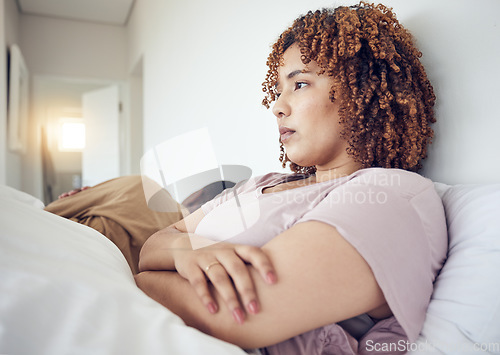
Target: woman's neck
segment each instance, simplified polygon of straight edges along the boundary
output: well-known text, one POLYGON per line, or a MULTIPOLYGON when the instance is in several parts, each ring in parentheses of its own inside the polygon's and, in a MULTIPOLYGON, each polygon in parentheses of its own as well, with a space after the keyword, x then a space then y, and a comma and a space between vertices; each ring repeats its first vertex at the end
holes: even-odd
POLYGON ((347 176, 362 168, 361 164, 351 160, 350 160, 342 164, 337 165, 333 167, 316 166, 315 182, 322 182, 342 177, 347 176))

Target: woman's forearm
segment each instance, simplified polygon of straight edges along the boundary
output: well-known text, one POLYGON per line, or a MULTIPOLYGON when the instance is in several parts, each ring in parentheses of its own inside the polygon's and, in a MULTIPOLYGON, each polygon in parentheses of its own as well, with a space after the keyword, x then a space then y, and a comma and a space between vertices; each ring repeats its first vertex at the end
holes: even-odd
POLYGON ((190 237, 195 230, 199 222, 204 217, 204 213, 199 209, 180 221, 157 232, 147 239, 140 252, 139 259, 139 271, 156 270, 175 270, 173 255, 174 250, 188 249, 191 250, 191 246, 190 237))
POLYGON ((140 251, 139 262, 139 271, 156 270, 175 270, 174 260, 172 256, 172 252, 173 248, 190 248, 189 238, 187 233, 183 233, 173 227, 168 227, 153 234, 145 243, 140 251))
MULTIPOLYGON (((175 271, 147 271, 135 275, 135 279, 138 286, 146 294, 179 316, 189 326, 196 328, 205 333, 244 348, 252 348, 270 345, 276 342, 276 334, 258 324, 257 318, 272 319, 272 325, 269 329, 275 329, 280 323, 280 319, 269 313, 255 315, 247 314, 244 324, 237 324, 227 307, 221 306, 217 314, 211 314, 200 301, 191 285, 175 271)), ((222 304, 222 299, 212 287, 215 298, 222 304)), ((256 271, 254 275, 258 279, 256 271)))
POLYGON ((135 275, 136 282, 139 288, 150 297, 169 309, 174 313, 181 317, 186 324, 192 326, 196 324, 198 328, 208 334, 208 328, 201 323, 199 318, 203 319, 203 317, 193 317, 202 313, 208 313, 194 293, 192 288, 187 281, 174 271, 146 271, 135 275))

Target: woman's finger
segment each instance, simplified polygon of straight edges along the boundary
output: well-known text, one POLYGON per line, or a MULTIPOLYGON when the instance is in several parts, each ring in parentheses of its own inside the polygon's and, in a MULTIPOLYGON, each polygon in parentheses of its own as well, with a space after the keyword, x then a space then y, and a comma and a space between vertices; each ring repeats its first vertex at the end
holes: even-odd
POLYGON ((234 250, 239 257, 252 265, 259 273, 264 280, 269 284, 273 284, 277 282, 277 276, 271 261, 266 253, 260 248, 252 246, 244 245, 235 245, 234 250))
POLYGON ((241 258, 236 253, 232 253, 232 255, 222 255, 220 259, 224 267, 231 278, 240 300, 248 312, 252 314, 258 313, 260 307, 253 280, 247 266, 241 258))
POLYGON ((68 192, 69 197, 70 196, 74 195, 82 190, 80 189, 75 189, 68 192))
POLYGON ((204 270, 207 277, 211 282, 232 314, 235 321, 241 324, 244 322, 245 314, 240 304, 236 291, 227 271, 221 262, 212 262, 204 267, 204 270))
POLYGON ((182 272, 179 271, 179 274, 188 280, 203 304, 207 308, 209 312, 213 314, 218 311, 218 307, 209 289, 206 277, 202 270, 198 266, 193 265, 190 269, 188 273, 182 272))
POLYGON ((60 194, 58 197, 58 199, 61 199, 66 197, 69 196, 68 192, 67 192, 60 194))
POLYGON ((88 189, 90 188, 89 186, 85 186, 81 188, 77 188, 72 190, 68 192, 65 192, 59 195, 58 198, 59 199, 74 195, 76 195, 75 194, 88 189))

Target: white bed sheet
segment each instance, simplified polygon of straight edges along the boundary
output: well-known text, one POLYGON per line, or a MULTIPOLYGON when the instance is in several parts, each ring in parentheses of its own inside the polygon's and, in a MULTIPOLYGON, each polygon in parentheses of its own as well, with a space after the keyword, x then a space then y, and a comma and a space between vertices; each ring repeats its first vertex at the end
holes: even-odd
POLYGON ((204 354, 230 355, 245 354, 240 348, 211 337, 185 325, 181 319, 147 296, 136 287, 133 277, 124 258, 116 246, 95 230, 43 211, 43 203, 28 195, 4 186, 0 186, 0 354, 191 354, 195 355, 204 354))

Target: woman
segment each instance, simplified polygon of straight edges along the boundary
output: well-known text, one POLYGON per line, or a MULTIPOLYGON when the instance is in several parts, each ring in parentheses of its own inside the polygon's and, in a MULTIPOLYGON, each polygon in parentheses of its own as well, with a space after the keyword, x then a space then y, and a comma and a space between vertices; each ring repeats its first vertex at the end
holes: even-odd
MULTIPOLYGON (((400 25, 391 11, 383 6, 361 3, 356 6, 311 12, 299 18, 278 38, 268 59, 269 70, 263 86, 267 96, 262 103, 268 107, 274 102, 272 110, 277 120, 282 152, 280 158, 284 166, 288 163, 294 174, 270 174, 250 180, 222 194, 179 222, 158 232, 148 239, 141 251, 137 284, 149 295, 182 317, 186 323, 207 333, 245 348, 263 348, 270 353, 304 352, 309 354, 330 351, 341 354, 381 348, 383 344, 404 345, 404 341, 416 339, 422 326, 434 279, 445 258, 447 245, 445 220, 441 202, 430 181, 416 174, 433 134, 429 126, 434 120, 433 108, 435 97, 409 33, 400 25), (246 215, 247 224, 237 222, 238 211, 250 211, 257 205, 260 215, 246 215), (221 241, 203 248, 193 246, 211 241, 221 241)), ((401 346, 390 353, 406 352, 401 346)))

